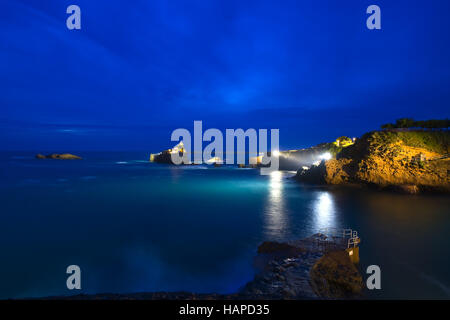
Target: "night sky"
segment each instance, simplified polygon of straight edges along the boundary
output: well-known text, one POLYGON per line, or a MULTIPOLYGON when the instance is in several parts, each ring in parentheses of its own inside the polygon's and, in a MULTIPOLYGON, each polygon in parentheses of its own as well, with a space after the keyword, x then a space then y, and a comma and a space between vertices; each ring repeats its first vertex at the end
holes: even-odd
POLYGON ((133 150, 156 151, 171 146, 170 133, 178 127, 192 129, 194 120, 202 120, 204 128, 279 128, 281 149, 299 148, 333 140, 340 135, 359 136, 399 117, 422 119, 450 117, 450 1, 315 0, 301 1, 190 0, 186 1, 154 0, 114 1, 70 0, 38 1, 0 0, 0 149, 69 152, 79 150, 133 150), (67 30, 66 25, 66 7, 75 3, 81 7, 81 30, 67 30), (382 30, 368 30, 366 9, 371 3, 381 6, 382 30))

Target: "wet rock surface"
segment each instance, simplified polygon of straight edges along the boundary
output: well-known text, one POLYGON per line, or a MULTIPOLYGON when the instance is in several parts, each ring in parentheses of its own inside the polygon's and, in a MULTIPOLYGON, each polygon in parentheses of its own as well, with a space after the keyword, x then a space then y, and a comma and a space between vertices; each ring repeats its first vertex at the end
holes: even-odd
POLYGON ((321 257, 321 253, 303 252, 294 257, 281 259, 274 259, 269 261, 263 272, 255 276, 255 279, 246 285, 240 294, 246 296, 258 299, 314 299, 319 297, 314 292, 309 282, 309 274, 310 270, 316 261, 321 257))

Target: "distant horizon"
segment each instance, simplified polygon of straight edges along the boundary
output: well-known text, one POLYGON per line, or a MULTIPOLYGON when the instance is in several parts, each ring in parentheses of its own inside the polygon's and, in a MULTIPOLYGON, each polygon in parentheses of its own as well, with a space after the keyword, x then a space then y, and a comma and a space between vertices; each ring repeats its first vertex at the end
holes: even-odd
MULTIPOLYGON (((0 151, 9 152, 7 151, 15 152, 13 151, 21 152, 42 152, 46 153, 48 152, 63 153, 72 151, 85 152, 129 152, 158 152, 172 147, 177 142, 173 141, 170 141, 170 135, 168 135, 165 143, 163 138, 159 143, 161 146, 159 150, 154 150, 152 146, 150 151, 145 147, 141 147, 116 149, 112 149, 80 148, 68 148, 63 146, 61 147, 52 147, 40 148, 36 147, 25 149, 14 148, 8 149, 0 149, 0 151)), ((335 141, 338 137, 342 136, 346 134, 341 134, 329 139, 330 140, 315 143, 308 145, 296 145, 284 147, 281 145, 280 147, 280 151, 298 149, 302 149, 312 147, 322 143, 326 143, 335 141)), ((346 135, 352 137, 359 137, 363 134, 374 130, 369 130, 357 136, 353 135, 346 135)), ((210 142, 203 142, 204 145, 206 145, 210 142)), ((282 142, 282 137, 280 137, 280 145, 282 142)), ((245 130, 249 128, 247 128, 240 128, 245 130)), ((234 129, 240 129, 238 128, 231 128, 234 129)))
MULTIPOLYGON (((158 152, 172 147, 176 142, 174 141, 170 141, 170 132, 165 139, 163 138, 155 144, 153 142, 152 146, 147 147, 143 146, 136 146, 132 148, 127 148, 123 147, 120 149, 98 148, 90 147, 92 148, 81 148, 77 147, 73 148, 69 148, 65 146, 45 147, 40 148, 36 146, 29 148, 9 148, 11 149, 3 148, 0 144, 0 152, 23 152, 58 153, 83 152, 158 152)), ((334 142, 339 136, 347 136, 351 138, 355 137, 358 138, 368 132, 382 130, 380 127, 366 130, 357 135, 345 134, 338 134, 327 140, 318 141, 320 139, 309 136, 305 138, 312 142, 310 144, 296 145, 295 142, 296 138, 290 140, 295 140, 288 145, 287 144, 283 145, 283 135, 281 131, 280 136, 280 151, 309 148, 324 143, 334 142)), ((241 129, 245 130, 250 128, 241 127, 241 129)), ((240 128, 226 128, 229 129, 238 129, 240 128)), ((191 129, 188 125, 186 129, 191 129)), ((209 142, 204 142, 205 146, 209 142)), ((304 141, 305 139, 298 139, 304 141)), ((210 129, 208 127, 204 129, 210 129)), ((258 127, 253 129, 259 129, 258 127)), ((385 121, 386 123, 390 121, 385 121)))

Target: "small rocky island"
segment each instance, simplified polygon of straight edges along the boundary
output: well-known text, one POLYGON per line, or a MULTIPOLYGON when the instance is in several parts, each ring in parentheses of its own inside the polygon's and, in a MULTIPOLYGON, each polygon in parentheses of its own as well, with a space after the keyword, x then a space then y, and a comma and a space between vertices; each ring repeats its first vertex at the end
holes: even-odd
MULTIPOLYGON (((151 153, 148 161, 163 164, 168 164, 175 165, 172 160, 172 155, 176 154, 180 157, 183 157, 184 154, 188 152, 185 149, 183 141, 180 141, 177 145, 170 149, 165 150, 155 154, 151 153)), ((217 156, 212 158, 205 162, 205 163, 210 165, 214 165, 214 167, 220 167, 223 163, 223 159, 217 156)), ((189 163, 183 163, 183 165, 196 165, 196 163, 191 162, 189 163)))
POLYGON ((82 158, 78 156, 68 153, 59 154, 55 153, 47 155, 39 154, 35 155, 36 159, 49 159, 68 160, 81 160, 82 158))
POLYGON ((172 160, 172 154, 178 154, 181 158, 185 152, 183 141, 180 141, 177 145, 170 149, 165 150, 155 154, 150 154, 150 156, 149 161, 152 162, 166 164, 174 164, 172 160))

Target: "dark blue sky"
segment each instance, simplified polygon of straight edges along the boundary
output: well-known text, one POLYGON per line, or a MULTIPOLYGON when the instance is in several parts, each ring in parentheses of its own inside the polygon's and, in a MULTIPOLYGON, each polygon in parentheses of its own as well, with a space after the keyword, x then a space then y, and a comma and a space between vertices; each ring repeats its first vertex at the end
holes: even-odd
POLYGON ((76 150, 119 150, 134 149, 154 151, 170 146, 170 133, 178 127, 192 128, 194 120, 203 120, 205 128, 279 128, 281 148, 304 147, 333 139, 341 135, 358 136, 386 122, 405 116, 421 119, 450 117, 450 1, 313 0, 309 1, 232 1, 180 1, 160 0, 111 1, 73 0, 36 1, 2 0, 0 6, 0 149, 42 150, 68 152, 76 150), (71 4, 80 5, 82 13, 82 30, 76 31, 66 29, 66 7, 71 4), (369 31, 366 27, 366 7, 372 4, 380 5, 382 14, 382 30, 369 31))

